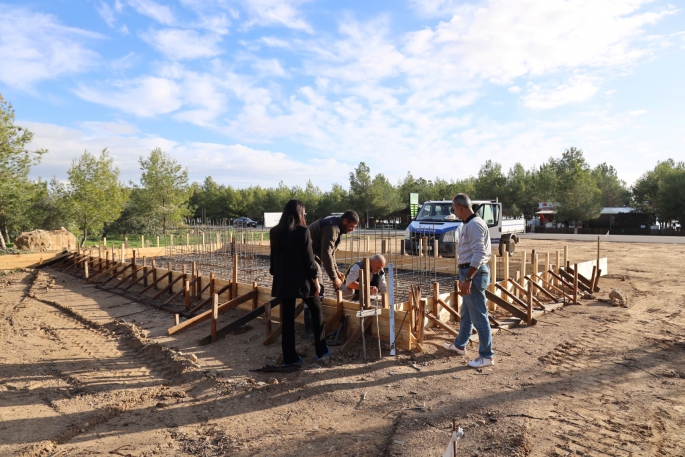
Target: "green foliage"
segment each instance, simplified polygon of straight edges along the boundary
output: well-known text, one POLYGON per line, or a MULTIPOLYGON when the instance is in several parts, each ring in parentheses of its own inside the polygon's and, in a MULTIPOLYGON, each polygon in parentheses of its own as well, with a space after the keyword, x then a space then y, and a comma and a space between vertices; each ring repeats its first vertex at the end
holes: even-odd
POLYGON ((682 224, 685 220, 685 162, 677 163, 671 159, 656 164, 654 169, 647 172, 640 178, 636 182, 632 189, 633 205, 642 211, 649 214, 663 223, 677 220, 682 224))
POLYGON ((15 124, 15 114, 12 105, 0 96, 0 249, 6 249, 5 241, 2 232, 2 228, 8 237, 10 229, 14 232, 24 229, 31 225, 30 213, 26 214, 33 201, 37 199, 43 186, 32 182, 27 178, 32 165, 39 163, 42 156, 47 151, 43 150, 30 151, 25 147, 33 139, 33 133, 26 129, 15 124))
POLYGON ((602 207, 601 202, 602 194, 591 172, 590 168, 584 159, 582 151, 572 147, 564 152, 560 160, 550 159, 550 165, 556 175, 556 200, 559 204, 557 211, 557 219, 562 220, 584 221, 599 217, 602 207))
POLYGON ((616 207, 627 206, 630 202, 631 194, 624 181, 618 178, 617 172, 614 167, 603 162, 592 170, 592 174, 602 194, 601 203, 603 207, 616 207))
POLYGON ((64 186, 54 181, 54 190, 60 198, 62 207, 69 213, 68 219, 73 222, 85 241, 89 234, 98 235, 102 232, 104 226, 118 218, 122 211, 127 197, 127 189, 118 181, 119 173, 118 168, 113 167, 113 161, 109 156, 107 149, 104 149, 98 158, 86 151, 80 158, 74 160, 71 167, 68 171, 68 185, 64 186))
POLYGON ((188 183, 188 172, 173 159, 158 148, 154 148, 147 158, 141 157, 139 161, 142 173, 139 185, 133 185, 137 191, 131 194, 131 214, 139 230, 148 235, 166 234, 169 228, 183 224, 186 217, 193 214, 188 205, 191 189, 188 183))

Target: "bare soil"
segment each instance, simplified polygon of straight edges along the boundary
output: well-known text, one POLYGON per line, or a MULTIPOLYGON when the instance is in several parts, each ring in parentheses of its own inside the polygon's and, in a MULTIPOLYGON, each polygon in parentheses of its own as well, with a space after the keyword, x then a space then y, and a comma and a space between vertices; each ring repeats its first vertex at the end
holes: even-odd
MULTIPOLYGON (((247 332, 229 336, 210 346, 197 346, 197 341, 208 333, 210 325, 201 325, 169 338, 165 330, 174 323, 170 315, 99 290, 70 275, 53 270, 11 272, 0 277, 0 455, 53 456, 89 455, 172 456, 441 456, 448 442, 453 418, 466 434, 458 443, 458 455, 503 456, 685 456, 685 297, 681 277, 685 246, 602 243, 602 255, 609 257, 609 276, 601 278, 599 298, 607 298, 613 287, 627 294, 629 308, 613 307, 597 300, 583 300, 581 306, 567 306, 540 319, 537 326, 524 326, 494 334, 496 366, 478 372, 465 365, 478 351, 471 346, 466 357, 450 356, 441 346, 450 339, 445 332, 429 330, 424 353, 402 353, 378 359, 375 341, 369 340, 369 363, 361 360, 361 344, 344 360, 335 354, 330 364, 315 364, 311 343, 299 340, 306 357, 303 371, 287 374, 254 373, 249 370, 277 361, 281 345, 262 346, 264 331, 257 320, 247 332)), ((596 258, 596 243, 569 242, 572 262, 596 258)), ((524 240, 518 249, 554 252, 563 246, 556 242, 524 240)), ((223 324, 243 313, 239 309, 220 316, 223 324)))

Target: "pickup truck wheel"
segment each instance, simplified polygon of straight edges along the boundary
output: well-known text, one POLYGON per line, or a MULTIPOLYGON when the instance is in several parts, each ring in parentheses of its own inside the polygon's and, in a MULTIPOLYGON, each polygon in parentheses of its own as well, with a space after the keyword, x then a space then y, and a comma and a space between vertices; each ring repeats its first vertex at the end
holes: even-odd
POLYGON ((506 242, 506 251, 510 254, 508 255, 512 255, 515 253, 516 249, 516 244, 515 240, 510 238, 506 242))
POLYGON ((499 249, 498 247, 500 257, 502 257, 504 255, 505 251, 506 242, 507 241, 501 240, 499 244, 499 249))

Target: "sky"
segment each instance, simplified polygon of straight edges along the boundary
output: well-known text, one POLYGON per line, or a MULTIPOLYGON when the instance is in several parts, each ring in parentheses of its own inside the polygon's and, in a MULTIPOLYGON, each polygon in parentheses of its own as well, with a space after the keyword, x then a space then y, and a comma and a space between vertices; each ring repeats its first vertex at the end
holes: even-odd
POLYGON ((171 3, 152 0, 0 0, 0 94, 14 106, 17 123, 35 132, 30 148, 50 150, 32 172, 32 177, 66 179, 71 162, 86 150, 97 155, 106 146, 124 182, 140 180, 139 159, 157 146, 187 168, 191 181, 201 182, 210 175, 216 182, 240 188, 251 186, 304 186, 308 179, 326 191, 334 182, 348 188, 349 174, 362 161, 395 184, 410 172, 415 178, 456 180, 475 175, 486 159, 501 163, 505 172, 517 162, 531 169, 571 147, 582 149, 590 166, 608 162, 629 185, 663 159, 685 160, 685 3, 641 0, 365 0, 179 0, 171 3))

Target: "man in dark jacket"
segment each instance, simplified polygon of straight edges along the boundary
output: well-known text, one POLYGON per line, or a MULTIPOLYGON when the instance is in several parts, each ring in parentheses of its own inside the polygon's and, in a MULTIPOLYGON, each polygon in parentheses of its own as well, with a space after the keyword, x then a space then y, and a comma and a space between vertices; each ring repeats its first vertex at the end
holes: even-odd
MULTIPOLYGON (((333 282, 334 290, 342 288, 344 275, 338 271, 335 253, 341 240, 343 234, 352 232, 356 227, 359 221, 359 216, 354 210, 348 210, 340 216, 330 217, 318 220, 309 225, 309 229, 311 237, 313 250, 317 263, 323 267, 330 280, 333 282)), ((323 289, 321 294, 323 297, 323 289)))

